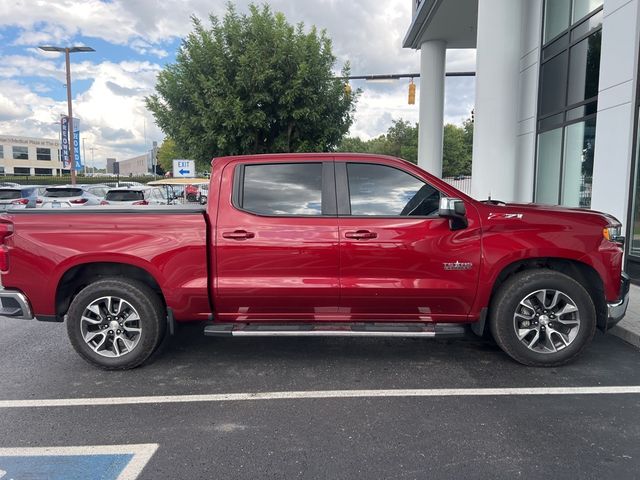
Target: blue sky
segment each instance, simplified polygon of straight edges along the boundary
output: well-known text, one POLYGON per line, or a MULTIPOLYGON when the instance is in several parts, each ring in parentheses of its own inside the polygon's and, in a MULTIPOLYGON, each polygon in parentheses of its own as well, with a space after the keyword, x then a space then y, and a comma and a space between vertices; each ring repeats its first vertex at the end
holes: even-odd
MULTIPOLYGON (((143 153, 155 141, 161 142, 164 136, 144 106, 144 97, 153 93, 157 73, 168 63, 173 62, 182 37, 190 32, 192 14, 204 20, 211 14, 223 16, 225 8, 225 0, 111 0, 0 0, 0 130, 0 134, 52 137, 58 136, 57 120, 66 110, 66 97, 63 55, 36 50, 36 45, 89 45, 97 52, 71 54, 74 113, 82 122, 82 135, 88 147, 95 147, 96 163, 103 164, 107 156, 123 159, 143 153)), ((411 21, 411 0, 389 0, 385 2, 373 2, 369 0, 272 0, 271 4, 274 10, 283 12, 290 23, 302 22, 324 28, 332 39, 338 70, 347 59, 351 62, 353 74, 399 73, 419 71, 419 52, 401 48, 402 40, 411 21)), ((384 133, 394 119, 418 120, 417 105, 407 105, 407 80, 387 84, 353 83, 353 87, 363 88, 351 134, 368 138, 384 133)), ((447 79, 445 117, 448 122, 459 123, 468 116, 473 104, 474 82, 468 79, 447 79)), ((474 70, 475 52, 470 50, 448 51, 448 70, 474 70)), ((245 12, 248 2, 235 2, 238 10, 245 12)))

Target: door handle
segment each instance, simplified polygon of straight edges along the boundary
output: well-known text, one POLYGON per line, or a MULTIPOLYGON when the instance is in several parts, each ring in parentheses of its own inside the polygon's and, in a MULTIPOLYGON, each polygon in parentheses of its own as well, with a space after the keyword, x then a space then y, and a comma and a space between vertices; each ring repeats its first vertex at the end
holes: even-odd
POLYGON ((244 230, 235 230, 237 231, 229 232, 224 232, 222 233, 222 237, 228 239, 241 240, 250 239, 255 237, 255 234, 251 232, 248 232, 244 230))
POLYGON ((358 230, 356 231, 349 231, 344 234, 346 238, 362 240, 360 239, 370 239, 377 238, 377 233, 366 230, 358 230))

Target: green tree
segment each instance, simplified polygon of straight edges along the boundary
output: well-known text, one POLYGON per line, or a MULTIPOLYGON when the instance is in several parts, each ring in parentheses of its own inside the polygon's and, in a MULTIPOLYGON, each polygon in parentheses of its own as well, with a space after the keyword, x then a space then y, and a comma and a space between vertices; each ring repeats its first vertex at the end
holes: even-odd
MULTIPOLYGON (((417 164, 418 136, 418 124, 412 125, 407 121, 401 119, 393 122, 387 133, 364 142, 360 137, 345 137, 337 148, 337 151, 347 152, 374 153, 396 156, 417 164)), ((473 140, 473 123, 470 118, 463 122, 462 127, 451 124, 444 125, 443 144, 443 176, 471 175, 471 167, 473 140)))
POLYGON ((172 171, 173 165, 173 160, 176 159, 184 158, 177 147, 175 141, 170 137, 166 137, 158 149, 157 155, 157 159, 158 163, 165 172, 169 172, 172 171))
MULTIPOLYGON (((289 25, 282 13, 273 13, 268 6, 250 5, 248 15, 238 13, 230 2, 223 20, 210 16, 210 26, 206 26, 196 17, 192 18, 194 29, 182 42, 174 64, 167 65, 159 74, 155 94, 146 98, 146 104, 162 130, 174 140, 183 154, 201 163, 207 163, 213 156, 278 152, 309 151, 329 151, 338 144, 351 125, 359 91, 347 93, 341 80, 335 78, 332 69, 335 63, 331 42, 324 30, 318 31, 314 26, 306 33, 303 24, 289 25)), ((348 63, 341 74, 349 76, 348 63)))

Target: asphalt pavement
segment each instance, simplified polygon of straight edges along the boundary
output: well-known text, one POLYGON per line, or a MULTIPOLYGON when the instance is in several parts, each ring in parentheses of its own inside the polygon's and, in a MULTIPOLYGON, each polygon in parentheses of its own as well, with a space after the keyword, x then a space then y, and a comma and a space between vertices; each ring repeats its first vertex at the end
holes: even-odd
POLYGON ((471 337, 452 340, 340 338, 214 338, 201 336, 201 326, 185 326, 167 341, 149 365, 129 372, 103 372, 84 363, 70 348, 64 325, 12 320, 0 322, 0 480, 9 471, 3 451, 25 452, 32 448, 86 447, 95 455, 143 447, 142 473, 117 478, 157 479, 162 478, 219 479, 252 478, 395 478, 638 478, 640 461, 640 350, 617 337, 599 334, 583 356, 569 366, 547 369, 527 368, 512 361, 493 344, 471 337), (43 399, 74 399, 74 404, 55 406, 24 406, 23 402, 43 399), (563 393, 556 390, 568 387, 594 387, 594 393, 563 393), (287 392, 318 392, 318 398, 286 398, 287 392), (332 398, 330 394, 357 390, 361 396, 332 398), (252 398, 252 393, 279 392, 277 398, 252 398), (101 400, 117 398, 122 404, 103 405, 101 400), (631 393, 617 393, 612 387, 631 387, 631 393), (145 397, 148 403, 137 404, 131 397, 145 397))

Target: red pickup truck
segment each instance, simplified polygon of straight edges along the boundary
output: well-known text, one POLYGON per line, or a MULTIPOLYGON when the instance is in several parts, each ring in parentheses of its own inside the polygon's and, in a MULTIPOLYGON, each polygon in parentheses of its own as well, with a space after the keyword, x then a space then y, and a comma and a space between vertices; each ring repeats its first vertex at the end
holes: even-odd
POLYGON ((213 159, 207 208, 155 207, 14 210, 0 215, 1 316, 66 323, 71 344, 84 359, 106 369, 129 369, 143 363, 177 322, 203 321, 205 335, 244 336, 342 336, 433 337, 464 334, 468 325, 478 335, 491 334, 500 347, 515 360, 528 365, 555 366, 572 360, 589 344, 597 327, 605 330, 625 315, 630 282, 621 269, 623 254, 620 222, 608 215, 587 210, 474 200, 405 160, 382 156, 326 153, 226 157, 213 159))

